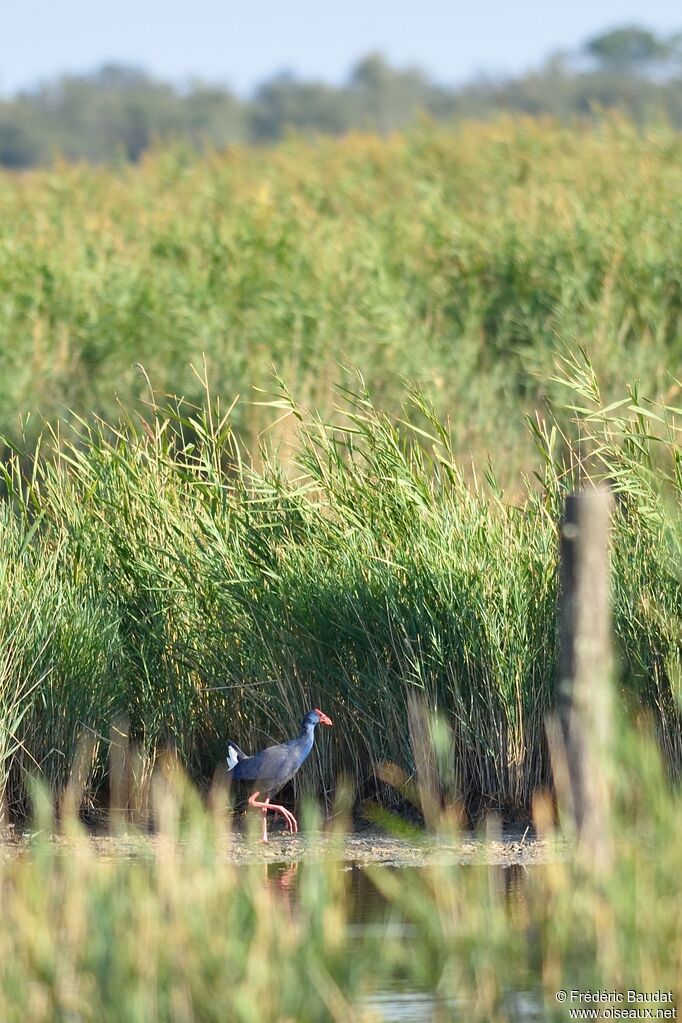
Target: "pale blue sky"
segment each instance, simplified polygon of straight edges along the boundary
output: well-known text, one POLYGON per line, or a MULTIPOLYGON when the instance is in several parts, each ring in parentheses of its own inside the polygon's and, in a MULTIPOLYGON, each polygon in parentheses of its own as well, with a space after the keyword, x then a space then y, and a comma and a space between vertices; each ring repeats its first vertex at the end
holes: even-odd
POLYGON ((415 3, 404 0, 240 0, 0 0, 0 91, 3 95, 63 71, 88 71, 106 61, 135 63, 162 77, 181 82, 196 76, 225 83, 245 94, 257 82, 287 68, 300 75, 340 82, 355 59, 371 50, 382 50, 395 65, 417 63, 443 83, 459 82, 482 70, 511 73, 537 64, 553 49, 576 47, 586 36, 619 24, 637 22, 662 32, 682 29, 682 4, 677 0, 513 0, 421 0, 415 3))

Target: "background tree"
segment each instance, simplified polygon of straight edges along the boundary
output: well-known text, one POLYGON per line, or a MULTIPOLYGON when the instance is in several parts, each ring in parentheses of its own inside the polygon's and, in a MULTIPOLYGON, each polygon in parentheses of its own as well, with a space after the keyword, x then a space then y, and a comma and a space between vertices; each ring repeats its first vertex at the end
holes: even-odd
POLYGON ((207 145, 219 149, 241 141, 271 142, 289 131, 338 135, 356 129, 384 134, 400 129, 424 115, 443 120, 455 117, 486 118, 504 111, 569 118, 593 116, 595 109, 618 109, 639 123, 662 117, 682 128, 682 32, 662 37, 645 28, 631 25, 617 28, 588 39, 577 51, 552 55, 540 68, 518 76, 503 78, 482 77, 453 89, 438 84, 417 68, 394 69, 380 53, 368 54, 353 67, 346 82, 336 87, 320 81, 304 81, 289 73, 278 74, 263 82, 250 99, 239 99, 227 87, 195 81, 182 88, 156 79, 139 68, 110 63, 88 74, 62 76, 0 103, 0 165, 17 169, 48 162, 57 156, 100 163, 123 158, 136 162, 152 144, 179 141, 200 148, 207 145))
POLYGON ((288 72, 283 72, 262 84, 257 90, 249 120, 250 133, 255 140, 277 140, 288 130, 340 134, 350 127, 345 108, 343 92, 321 82, 301 82, 288 72))
POLYGON ((624 26, 593 37, 585 43, 584 49, 587 54, 595 59, 603 70, 617 74, 640 73, 666 62, 671 54, 671 42, 658 38, 652 31, 636 26, 624 26))

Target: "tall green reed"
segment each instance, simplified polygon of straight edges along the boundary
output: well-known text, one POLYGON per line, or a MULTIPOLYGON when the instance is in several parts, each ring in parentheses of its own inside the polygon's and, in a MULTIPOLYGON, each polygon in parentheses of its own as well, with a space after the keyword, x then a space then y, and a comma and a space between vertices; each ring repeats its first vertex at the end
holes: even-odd
MULTIPOLYGON (((265 444, 256 460, 249 457, 231 430, 231 411, 207 399, 199 408, 184 402, 154 403, 144 416, 118 427, 81 422, 70 436, 61 435, 47 460, 37 453, 29 473, 20 454, 5 472, 7 531, 16 534, 21 557, 5 546, 6 571, 24 573, 20 591, 25 606, 45 592, 25 639, 25 684, 30 690, 12 757, 15 799, 28 775, 41 769, 56 787, 64 784, 80 733, 85 729, 98 740, 91 795, 105 775, 111 722, 121 716, 149 771, 161 749, 174 748, 194 778, 209 778, 222 759, 228 736, 253 749, 291 734, 306 706, 323 705, 338 722, 331 743, 316 752, 305 783, 326 794, 342 771, 350 775, 360 795, 378 793, 377 766, 387 761, 414 769, 408 707, 415 693, 449 719, 455 741, 454 768, 462 799, 472 812, 484 804, 527 813, 535 790, 552 782, 543 724, 554 694, 557 525, 562 496, 589 467, 571 437, 534 428, 546 464, 539 486, 529 483, 523 504, 506 500, 493 479, 470 482, 460 468, 448 431, 418 394, 408 399, 411 410, 397 420, 375 409, 363 388, 343 392, 334 422, 309 414, 281 387, 264 402, 290 425, 293 449, 283 461, 277 448, 265 444)), ((610 411, 597 403, 589 415, 579 411, 583 432, 589 427, 594 476, 626 458, 629 472, 618 477, 621 499, 614 534, 616 626, 627 682, 635 701, 649 709, 673 767, 679 765, 678 664, 679 587, 670 551, 671 520, 650 485, 642 418, 630 411, 625 440, 610 411)), ((671 466, 677 465, 677 437, 657 440, 671 466)), ((675 474, 671 469, 669 490, 678 501, 675 474)))
MULTIPOLYGON (((523 118, 444 129, 429 126, 384 140, 358 136, 342 140, 290 140, 275 149, 240 148, 201 157, 170 151, 150 154, 140 166, 111 169, 61 166, 50 171, 0 176, 0 330, 0 432, 17 441, 19 415, 39 411, 48 417, 97 414, 113 421, 146 392, 135 363, 143 361, 158 388, 202 402, 202 388, 188 368, 206 353, 216 391, 229 395, 268 385, 273 363, 301 400, 330 417, 338 361, 358 363, 379 406, 399 414, 405 378, 421 382, 439 416, 452 415, 455 446, 461 456, 491 457, 505 485, 532 466, 533 453, 518 410, 533 411, 558 393, 551 381, 554 359, 564 340, 587 345, 610 402, 633 375, 652 396, 668 388, 667 374, 679 366, 682 299, 676 266, 680 243, 680 136, 659 126, 645 131, 609 117, 596 125, 568 128, 523 118)), ((233 426, 252 449, 265 422, 257 407, 239 403, 233 426)), ((28 424, 35 440, 38 418, 28 424)))

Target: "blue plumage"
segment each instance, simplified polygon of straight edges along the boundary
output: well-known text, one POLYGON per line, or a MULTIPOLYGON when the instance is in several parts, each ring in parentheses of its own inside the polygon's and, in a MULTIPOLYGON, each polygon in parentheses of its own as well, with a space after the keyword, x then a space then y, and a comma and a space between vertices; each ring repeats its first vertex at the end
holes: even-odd
POLYGON ((319 724, 332 725, 331 719, 317 708, 305 714, 299 736, 286 742, 269 747, 251 756, 246 755, 234 742, 228 742, 228 778, 232 781, 249 784, 253 791, 248 801, 249 805, 261 808, 263 813, 263 841, 267 842, 266 814, 268 810, 282 814, 291 832, 298 831, 298 826, 295 817, 282 806, 270 804, 270 798, 293 777, 310 754, 314 741, 315 728, 319 724), (258 795, 264 796, 264 801, 258 801, 258 795))

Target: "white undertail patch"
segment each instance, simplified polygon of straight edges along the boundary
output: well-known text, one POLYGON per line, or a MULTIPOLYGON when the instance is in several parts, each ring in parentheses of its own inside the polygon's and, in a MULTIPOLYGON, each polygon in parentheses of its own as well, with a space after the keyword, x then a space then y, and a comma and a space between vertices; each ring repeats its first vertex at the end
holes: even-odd
POLYGON ((238 762, 238 757, 237 750, 232 746, 228 744, 228 754, 226 759, 228 768, 228 770, 232 770, 236 766, 238 762))

